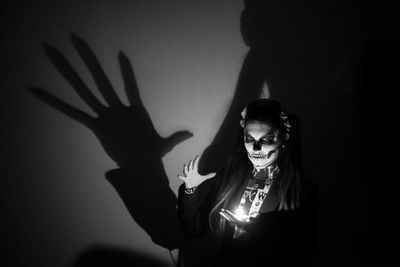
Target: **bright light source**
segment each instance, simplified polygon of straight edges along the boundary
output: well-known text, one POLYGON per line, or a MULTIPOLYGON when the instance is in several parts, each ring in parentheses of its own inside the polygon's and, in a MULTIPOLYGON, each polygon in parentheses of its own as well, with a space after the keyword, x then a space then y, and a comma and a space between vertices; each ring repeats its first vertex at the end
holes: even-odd
POLYGON ((246 220, 248 216, 245 213, 242 207, 240 205, 236 210, 234 214, 237 219, 241 221, 245 221, 246 220))

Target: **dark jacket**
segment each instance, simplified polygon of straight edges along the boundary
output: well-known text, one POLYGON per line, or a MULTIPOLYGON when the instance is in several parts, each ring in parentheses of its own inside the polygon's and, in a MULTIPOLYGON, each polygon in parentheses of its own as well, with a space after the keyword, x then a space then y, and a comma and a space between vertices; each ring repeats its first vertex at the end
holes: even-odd
MULTIPOLYGON (((219 248, 215 262, 215 266, 249 266, 253 264, 260 266, 295 266, 303 266, 312 266, 316 231, 317 197, 317 190, 315 185, 307 180, 303 180, 300 195, 300 208, 293 210, 278 210, 279 202, 277 197, 279 182, 275 181, 270 190, 266 199, 263 204, 268 206, 267 211, 260 214, 257 219, 246 227, 247 233, 243 239, 233 239, 233 227, 228 227, 224 233, 218 236, 219 248)), ((231 162, 213 178, 204 182, 196 189, 195 193, 189 195, 184 192, 184 184, 179 188, 178 205, 178 216, 187 235, 194 238, 204 235, 211 231, 209 223, 209 215, 216 202, 218 192, 225 185, 225 181, 235 167, 231 162)), ((238 199, 240 199, 242 191, 238 191, 238 199)))

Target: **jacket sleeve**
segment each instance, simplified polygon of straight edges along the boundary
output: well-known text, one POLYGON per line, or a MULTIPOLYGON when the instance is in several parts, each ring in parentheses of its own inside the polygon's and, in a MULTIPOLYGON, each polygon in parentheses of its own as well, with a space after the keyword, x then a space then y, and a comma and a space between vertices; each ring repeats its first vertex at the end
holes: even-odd
POLYGON ((185 233, 190 237, 199 237, 203 236, 206 232, 210 230, 208 220, 209 213, 211 209, 212 204, 215 198, 215 193, 216 182, 219 175, 217 174, 216 176, 210 179, 205 181, 200 185, 193 194, 186 194, 184 191, 184 183, 179 187, 178 196, 178 217, 180 221, 185 233))

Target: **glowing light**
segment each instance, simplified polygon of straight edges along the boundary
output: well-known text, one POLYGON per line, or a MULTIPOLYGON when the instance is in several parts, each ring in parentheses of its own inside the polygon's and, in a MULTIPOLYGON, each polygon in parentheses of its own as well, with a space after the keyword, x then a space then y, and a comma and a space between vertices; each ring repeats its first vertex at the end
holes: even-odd
POLYGON ((245 213, 242 207, 240 205, 236 210, 234 214, 237 219, 241 221, 245 221, 246 220, 248 216, 245 213))

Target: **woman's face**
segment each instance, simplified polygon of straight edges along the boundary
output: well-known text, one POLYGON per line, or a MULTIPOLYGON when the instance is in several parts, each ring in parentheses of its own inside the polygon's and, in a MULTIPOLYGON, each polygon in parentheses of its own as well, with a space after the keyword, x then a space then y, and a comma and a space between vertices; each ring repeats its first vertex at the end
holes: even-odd
POLYGON ((248 154, 248 156, 254 167, 258 169, 264 168, 275 162, 279 155, 280 143, 278 137, 279 131, 267 124, 259 121, 249 121, 245 123, 244 132, 244 144, 248 154))

